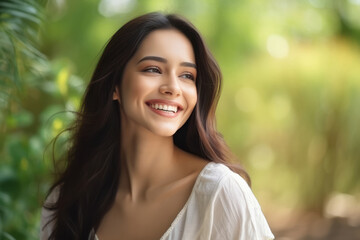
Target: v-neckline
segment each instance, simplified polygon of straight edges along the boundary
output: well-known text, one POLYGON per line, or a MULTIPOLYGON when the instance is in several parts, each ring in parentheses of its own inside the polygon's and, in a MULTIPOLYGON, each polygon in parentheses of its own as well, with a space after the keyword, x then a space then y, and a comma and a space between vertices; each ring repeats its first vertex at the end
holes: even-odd
MULTIPOLYGON (((160 240, 164 240, 172 231, 177 223, 181 218, 186 210, 189 203, 195 192, 197 188, 200 183, 200 180, 202 176, 208 167, 214 162, 211 161, 207 163, 200 172, 197 177, 195 183, 189 196, 186 202, 175 218, 172 222, 170 226, 165 232, 160 239, 160 240)), ((95 233, 94 236, 95 236, 95 240, 100 240, 95 233)), ((91 230, 94 231, 94 229, 91 230)))

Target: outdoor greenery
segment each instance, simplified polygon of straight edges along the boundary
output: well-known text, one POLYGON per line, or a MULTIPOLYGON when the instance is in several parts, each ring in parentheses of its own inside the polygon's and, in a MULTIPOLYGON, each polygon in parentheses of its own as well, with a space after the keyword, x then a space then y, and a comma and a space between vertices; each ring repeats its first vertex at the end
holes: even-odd
MULTIPOLYGON (((81 1, 59 0, 1 0, 0 5, 0 239, 38 239, 41 204, 52 181, 53 166, 51 140, 72 121, 73 115, 71 111, 78 109, 82 95, 104 44, 119 27, 133 17, 151 11, 176 12, 191 20, 204 36, 222 69, 224 78, 222 93, 217 112, 218 127, 240 161, 250 173, 253 183, 253 189, 264 209, 268 206, 285 207, 322 214, 328 198, 335 193, 347 193, 360 201, 360 182, 358 178, 360 165, 360 0, 203 0, 199 1, 183 0, 91 0, 81 1)), ((64 151, 66 138, 66 133, 60 137, 55 153, 64 151)))

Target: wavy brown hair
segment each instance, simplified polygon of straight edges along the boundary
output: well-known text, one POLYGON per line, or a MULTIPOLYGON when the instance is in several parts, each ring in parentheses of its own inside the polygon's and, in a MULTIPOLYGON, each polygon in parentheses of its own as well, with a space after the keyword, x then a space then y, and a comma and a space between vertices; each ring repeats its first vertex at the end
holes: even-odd
MULTIPOLYGON (((78 117, 70 129, 71 135, 70 148, 65 157, 66 166, 50 189, 49 193, 57 188, 59 192, 57 200, 54 204, 45 204, 45 208, 54 212, 51 222, 55 221, 50 239, 87 239, 92 228, 97 228, 101 220, 113 203, 117 189, 120 171, 120 125, 121 119, 117 100, 113 101, 112 97, 115 87, 119 87, 125 66, 137 50, 146 36, 153 31, 160 29, 176 29, 185 35, 190 41, 193 47, 197 69, 196 85, 198 98, 195 108, 187 121, 173 136, 175 145, 186 151, 211 161, 226 164, 235 171, 234 166, 230 164, 232 157, 228 148, 222 137, 216 129, 215 118, 215 110, 219 97, 222 77, 218 65, 194 26, 186 20, 176 15, 166 15, 159 13, 150 13, 134 19, 127 23, 114 34, 105 48, 86 90, 78 117)), ((243 169, 237 167, 237 171, 250 183, 248 175, 243 169)))

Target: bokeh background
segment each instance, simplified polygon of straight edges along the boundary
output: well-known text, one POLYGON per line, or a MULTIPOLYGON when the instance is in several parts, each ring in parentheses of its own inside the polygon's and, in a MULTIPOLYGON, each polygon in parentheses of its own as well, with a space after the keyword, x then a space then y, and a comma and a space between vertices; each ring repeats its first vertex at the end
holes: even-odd
MULTIPOLYGON (((51 140, 73 120, 73 114, 69 112, 78 109, 83 92, 106 41, 120 26, 135 16, 152 11, 162 11, 181 14, 193 22, 203 35, 221 67, 224 77, 222 93, 217 112, 218 127, 233 151, 252 177, 252 188, 260 203, 274 233, 279 240, 298 239, 360 239, 360 0, 143 0, 0 0, 0 239, 38 239, 41 204, 50 185, 53 169, 51 140)), ((66 138, 66 134, 59 137, 58 152, 66 138)))

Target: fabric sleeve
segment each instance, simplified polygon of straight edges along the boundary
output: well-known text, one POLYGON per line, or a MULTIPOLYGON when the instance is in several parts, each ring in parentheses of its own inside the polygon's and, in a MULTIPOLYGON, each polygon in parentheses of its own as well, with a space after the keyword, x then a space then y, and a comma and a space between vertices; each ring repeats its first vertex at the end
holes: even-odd
POLYGON ((213 215, 212 219, 213 223, 211 229, 211 239, 242 240, 268 240, 275 239, 262 212, 258 202, 245 180, 236 173, 231 172, 224 177, 219 184, 219 186, 215 194, 213 202, 213 215))
MULTIPOLYGON (((42 208, 41 214, 40 233, 40 240, 48 240, 51 234, 53 229, 54 221, 52 221, 53 215, 53 211, 51 211, 43 207, 42 208)), ((55 188, 50 194, 47 198, 45 202, 45 205, 51 204, 55 203, 58 197, 58 188, 55 188)))

